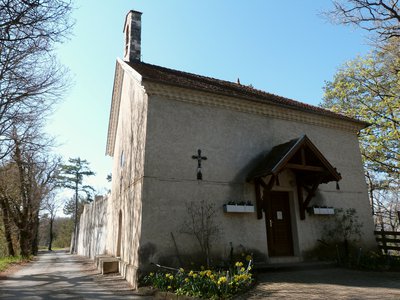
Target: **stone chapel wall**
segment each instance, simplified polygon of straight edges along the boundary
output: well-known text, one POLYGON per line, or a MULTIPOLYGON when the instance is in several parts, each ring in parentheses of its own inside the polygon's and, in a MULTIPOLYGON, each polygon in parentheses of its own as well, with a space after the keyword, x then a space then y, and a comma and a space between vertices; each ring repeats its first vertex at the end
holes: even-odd
POLYGON ((146 131, 147 119, 147 95, 141 85, 141 79, 139 74, 122 62, 117 66, 124 71, 121 81, 119 112, 113 159, 112 182, 112 198, 109 209, 109 234, 107 238, 107 253, 114 256, 120 257, 120 270, 121 274, 128 282, 134 286, 137 284, 137 270, 139 265, 138 252, 141 239, 142 205, 142 196, 146 131))
MULTIPOLYGON (((215 103, 224 105, 230 101, 238 104, 229 109, 205 104, 201 94, 196 99, 196 94, 177 89, 175 100, 172 92, 165 96, 154 95, 149 99, 143 206, 142 236, 146 247, 152 250, 152 255, 147 257, 144 263, 177 261, 178 255, 192 254, 200 250, 194 238, 182 233, 182 221, 186 214, 186 203, 206 199, 214 203, 217 209, 216 219, 221 229, 221 236, 213 243, 214 251, 224 258, 229 258, 231 242, 235 250, 242 246, 256 250, 268 257, 265 219, 257 220, 255 214, 224 214, 221 206, 229 201, 250 201, 255 203, 254 185, 246 182, 246 176, 254 166, 254 162, 275 146, 306 134, 323 154, 342 175, 343 179, 338 191, 334 182, 320 185, 314 204, 344 208, 355 207, 364 225, 364 240, 370 244, 374 243, 373 226, 363 172, 356 131, 341 129, 341 124, 330 126, 323 126, 307 120, 316 116, 288 109, 277 116, 266 116, 256 111, 250 113, 241 111, 247 105, 252 105, 250 101, 232 98, 214 99, 215 103), (202 163, 203 181, 196 180, 197 163, 191 156, 197 154, 197 149, 202 149, 202 154, 208 158, 202 163), (171 231, 175 238, 177 250, 172 236, 171 231), (305 121, 298 121, 303 117, 305 121)), ((275 186, 273 190, 289 192, 293 217, 292 221, 295 245, 295 255, 301 257, 304 251, 313 247, 321 236, 323 224, 327 218, 306 215, 306 220, 300 220, 296 187, 290 174, 280 174, 281 186, 275 186)), ((275 108, 266 104, 266 113, 275 108)))
POLYGON ((141 240, 142 206, 142 198, 147 117, 147 95, 141 84, 141 76, 122 62, 117 60, 116 73, 116 83, 114 87, 113 101, 118 101, 118 122, 115 135, 115 144, 113 150, 112 189, 108 200, 100 203, 95 202, 85 207, 81 220, 81 225, 78 249, 78 254, 93 257, 102 253, 120 258, 119 270, 122 276, 135 288, 137 284, 137 270, 139 266, 139 257, 138 253, 141 240))
POLYGON ((108 196, 103 197, 96 197, 96 200, 91 203, 84 206, 84 210, 80 218, 77 254, 89 257, 93 259, 95 256, 106 253, 106 245, 108 224, 107 219, 108 196))

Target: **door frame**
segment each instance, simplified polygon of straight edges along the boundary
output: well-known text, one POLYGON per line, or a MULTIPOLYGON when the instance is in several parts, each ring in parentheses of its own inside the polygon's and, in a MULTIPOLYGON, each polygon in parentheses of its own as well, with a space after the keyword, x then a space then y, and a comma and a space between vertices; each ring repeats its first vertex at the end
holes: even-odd
POLYGON ((291 257, 295 255, 295 246, 293 225, 292 223, 296 220, 293 217, 292 207, 291 200, 291 191, 281 191, 269 191, 269 195, 265 204, 265 224, 266 228, 267 242, 268 256, 272 257, 287 256, 291 257), (288 214, 286 225, 287 234, 289 235, 287 253, 289 254, 276 254, 276 246, 274 242, 274 235, 276 235, 273 229, 273 223, 276 222, 276 218, 273 214, 271 205, 274 198, 274 193, 279 194, 277 193, 285 194, 285 200, 283 200, 288 202, 285 209, 285 214, 288 214))

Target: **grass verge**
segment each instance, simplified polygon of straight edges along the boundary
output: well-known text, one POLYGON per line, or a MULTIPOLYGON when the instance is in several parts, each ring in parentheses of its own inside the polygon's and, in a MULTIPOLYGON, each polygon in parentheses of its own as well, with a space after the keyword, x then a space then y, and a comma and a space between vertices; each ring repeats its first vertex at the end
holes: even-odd
POLYGON ((29 258, 24 258, 20 256, 9 256, 7 257, 0 257, 0 272, 4 271, 12 265, 17 264, 18 264, 29 261, 29 258))

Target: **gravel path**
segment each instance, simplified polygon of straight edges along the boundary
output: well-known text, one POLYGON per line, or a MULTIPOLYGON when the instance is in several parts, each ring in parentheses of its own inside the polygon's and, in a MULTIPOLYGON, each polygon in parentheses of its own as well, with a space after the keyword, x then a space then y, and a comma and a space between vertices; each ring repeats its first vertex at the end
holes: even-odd
MULTIPOLYGON (((100 300, 135 299, 166 299, 160 295, 146 296, 140 295, 132 290, 126 281, 117 275, 100 276, 92 261, 84 257, 68 254, 63 251, 41 253, 36 261, 17 268, 8 273, 6 277, 0 275, 0 299, 28 299, 33 300, 56 299, 96 299, 100 300)), ((245 299, 257 300, 262 299, 308 300, 317 299, 336 299, 340 300, 361 299, 400 299, 400 272, 365 272, 335 268, 318 268, 303 270, 281 270, 263 273, 258 275, 258 284, 249 292, 234 299, 240 300, 245 299)))

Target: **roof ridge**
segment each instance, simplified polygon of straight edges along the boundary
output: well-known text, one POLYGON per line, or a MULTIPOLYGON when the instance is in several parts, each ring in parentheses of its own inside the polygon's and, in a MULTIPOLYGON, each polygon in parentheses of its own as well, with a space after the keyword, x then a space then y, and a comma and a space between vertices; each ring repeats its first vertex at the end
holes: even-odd
MULTIPOLYGON (((139 62, 142 64, 146 64, 145 65, 161 69, 171 72, 179 74, 190 75, 188 76, 204 79, 208 81, 219 82, 223 84, 229 84, 233 86, 231 87, 236 87, 237 84, 240 87, 248 87, 248 86, 236 83, 232 81, 225 80, 209 76, 202 75, 185 71, 178 70, 161 66, 143 62, 139 62)), ((264 92, 265 91, 259 90, 260 92, 264 92)))
MULTIPOLYGON (((203 79, 214 82, 216 81, 223 84, 228 84, 235 88, 242 89, 248 89, 248 90, 253 92, 255 91, 263 94, 290 100, 293 101, 308 105, 309 104, 292 99, 275 94, 256 88, 252 86, 246 85, 232 81, 217 78, 209 76, 202 75, 185 71, 178 70, 161 66, 148 63, 144 62, 139 62, 142 64, 171 72, 179 74, 189 75, 190 76, 203 79)), ((311 106, 315 107, 317 106, 310 105, 311 106)))

